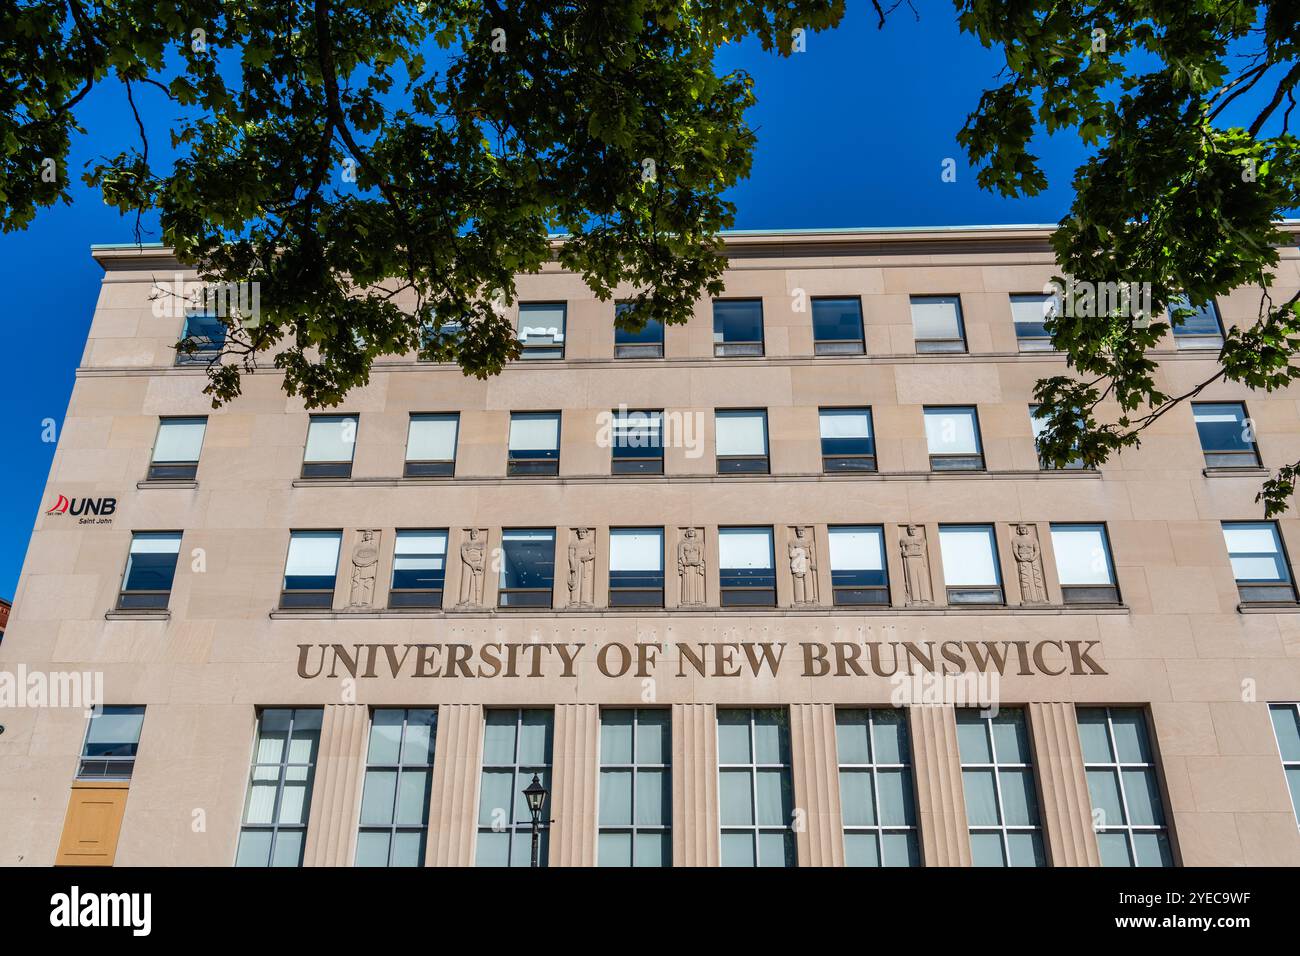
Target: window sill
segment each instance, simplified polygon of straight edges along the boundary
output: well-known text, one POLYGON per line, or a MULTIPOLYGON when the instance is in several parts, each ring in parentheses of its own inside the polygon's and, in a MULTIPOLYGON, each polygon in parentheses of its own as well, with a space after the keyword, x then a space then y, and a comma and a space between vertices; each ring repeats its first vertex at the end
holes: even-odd
POLYGON ((1237 611, 1242 614, 1300 614, 1300 602, 1287 602, 1267 603, 1262 602, 1247 604, 1238 604, 1237 611))
POLYGON ((123 609, 114 609, 105 613, 105 620, 153 620, 162 621, 169 620, 171 616, 169 609, 137 609, 133 610, 123 609))
MULTIPOLYGON (((632 607, 582 607, 562 608, 540 607, 456 609, 421 608, 401 609, 378 608, 356 609, 274 609, 267 616, 273 620, 446 619, 516 617, 523 615, 553 618, 576 616, 623 618, 629 616, 672 617, 710 615, 733 617, 748 615, 792 617, 846 617, 969 616, 973 615, 1034 616, 1124 615, 1131 613, 1128 605, 1042 605, 1020 606, 972 604, 916 607, 873 605, 855 607, 822 605, 789 607, 749 606, 632 607)), ((1300 614, 1300 604, 1291 609, 1300 614)))
POLYGON ((1206 467, 1202 469, 1203 475, 1208 478, 1219 477, 1266 477, 1270 475, 1270 469, 1257 465, 1238 467, 1206 467))
POLYGON ((198 489, 198 480, 190 479, 147 479, 136 482, 137 490, 156 489, 198 489))

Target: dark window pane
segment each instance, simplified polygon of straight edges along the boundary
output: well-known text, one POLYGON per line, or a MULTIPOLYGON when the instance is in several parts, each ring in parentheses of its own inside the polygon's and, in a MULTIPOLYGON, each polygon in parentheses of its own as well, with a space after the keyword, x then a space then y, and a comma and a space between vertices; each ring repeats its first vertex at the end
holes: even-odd
POLYGON ((763 339, 762 305, 760 300, 714 300, 714 344, 733 343, 761 343, 763 339))
POLYGON ((863 335, 863 325, 860 299, 855 298, 817 298, 812 301, 812 317, 815 342, 850 340, 861 342, 863 335))

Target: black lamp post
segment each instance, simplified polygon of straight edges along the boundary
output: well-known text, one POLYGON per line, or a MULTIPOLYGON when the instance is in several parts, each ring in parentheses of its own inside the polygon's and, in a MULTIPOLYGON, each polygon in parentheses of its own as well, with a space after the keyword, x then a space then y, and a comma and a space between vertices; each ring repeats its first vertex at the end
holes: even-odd
POLYGON ((548 790, 541 784, 538 774, 534 774, 532 781, 529 786, 522 791, 526 801, 531 817, 531 867, 535 868, 539 867, 539 837, 541 817, 548 794, 548 790))

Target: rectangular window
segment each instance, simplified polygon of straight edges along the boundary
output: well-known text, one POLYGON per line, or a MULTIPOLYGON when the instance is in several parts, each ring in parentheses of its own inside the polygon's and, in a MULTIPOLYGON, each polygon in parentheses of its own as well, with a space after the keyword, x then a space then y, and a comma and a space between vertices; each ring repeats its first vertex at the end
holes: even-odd
POLYGON ((367 753, 355 865, 381 867, 418 867, 424 865, 436 731, 437 710, 433 709, 384 709, 373 710, 367 753))
POLYGON ((159 609, 167 608, 174 579, 182 532, 137 532, 133 534, 117 608, 122 610, 159 609))
POLYGON ((671 712, 663 709, 606 709, 601 712, 600 749, 598 866, 668 867, 672 866, 671 741, 671 712))
POLYGON ((721 836, 721 865, 737 867, 796 867, 797 863, 795 836, 792 828, 794 809, 789 722, 785 708, 761 709, 719 709, 718 714, 719 811, 721 836))
MULTIPOLYGON (((536 774, 541 784, 553 793, 551 777, 553 729, 553 713, 547 709, 486 710, 484 731, 476 867, 529 867, 531 860, 531 817, 522 793, 536 774)), ((539 844, 539 866, 548 866, 549 824, 552 816, 551 797, 542 808, 539 844)))
POLYGON ((507 474, 513 476, 558 475, 560 441, 560 412, 511 413, 508 453, 507 474))
POLYGON ((935 471, 964 470, 982 470, 984 466, 977 411, 972 405, 951 407, 924 407, 924 420, 931 468, 935 471))
POLYGON ((176 365, 199 364, 211 364, 224 350, 227 328, 218 316, 198 313, 186 315, 176 358, 176 365))
POLYGON ((663 413, 659 410, 637 410, 618 409, 613 411, 611 442, 612 448, 612 459, 611 470, 613 474, 663 474, 663 439, 662 435, 663 413))
POLYGON ((1058 299, 1054 296, 1040 293, 1014 295, 1010 296, 1011 308, 1019 350, 1023 352, 1030 351, 1053 351, 1051 337, 1044 327, 1045 321, 1056 314, 1059 308, 1058 299))
POLYGON ((348 478, 351 473, 359 417, 355 415, 313 415, 310 420, 301 476, 305 478, 348 478))
POLYGON ((281 608, 331 608, 333 601, 341 541, 341 531, 297 531, 291 533, 280 603, 281 608))
POLYGON ((1300 703, 1270 703, 1270 712, 1290 794, 1294 813, 1300 826, 1300 703))
POLYGON ((617 303, 615 310, 615 337, 614 354, 615 358, 662 358, 664 354, 664 327, 660 321, 649 318, 639 330, 624 328, 617 323, 628 307, 627 303, 617 303))
POLYGON ((146 708, 142 706, 103 706, 92 711, 88 723, 77 773, 78 779, 110 780, 129 780, 132 775, 146 708))
POLYGON ((941 556, 948 600, 949 604, 1003 604, 1004 600, 994 528, 990 525, 941 525, 939 531, 941 556))
POLYGON ((1077 714, 1081 744, 1096 836, 1103 866, 1174 866, 1162 800, 1144 712, 1136 708, 1078 708, 1077 714))
POLYGON ((815 347, 815 354, 822 355, 851 354, 865 354, 861 299, 856 297, 846 298, 813 298, 812 303, 812 317, 815 347))
POLYGON ((502 561, 499 580, 499 607, 551 607, 554 578, 555 533, 553 529, 505 529, 502 534, 502 561))
POLYGON ((952 352, 966 352, 964 329, 959 296, 911 296, 910 303, 914 334, 915 349, 919 353, 952 352))
POLYGON ((1213 301, 1194 307, 1186 296, 1174 296, 1168 302, 1167 315, 1172 327, 1177 349, 1221 349, 1224 343, 1223 329, 1216 303, 1213 301), (1180 324, 1175 324, 1174 312, 1184 313, 1180 324))
POLYGON ((459 415, 455 413, 445 414, 412 414, 409 421, 404 470, 404 477, 450 476, 454 474, 458 434, 459 415))
POLYGON ((715 412, 715 437, 717 470, 719 474, 767 474, 769 469, 767 425, 766 410, 719 410, 715 412))
POLYGON ((833 601, 834 605, 887 605, 889 601, 888 581, 883 540, 883 529, 879 526, 830 526, 828 530, 832 577, 833 601))
POLYGON ((1296 597, 1289 562, 1275 522, 1223 522, 1222 527, 1241 602, 1245 604, 1295 603, 1296 597))
POLYGON ((161 418, 153 449, 148 474, 148 480, 193 480, 196 476, 197 468, 206 428, 207 417, 161 418))
POLYGON ((957 710, 958 741, 973 862, 975 866, 1046 866, 1046 861, 1027 722, 1023 710, 1004 708, 989 716, 976 709, 962 708, 957 710))
POLYGON ((448 534, 446 530, 400 530, 396 532, 389 602, 389 608, 416 607, 442 607, 448 534))
MULTIPOLYGON (((1029 405, 1032 432, 1037 450, 1039 437, 1045 432, 1048 424, 1048 417, 1040 412, 1041 406, 1029 405)), ((1063 466, 1058 466, 1046 460, 1040 452, 1038 456, 1040 468, 1044 470, 1056 470, 1060 467, 1064 470, 1079 470, 1085 467, 1083 460, 1079 458, 1072 459, 1063 466)))
POLYGON ((890 866, 920 866, 920 857, 909 737, 906 712, 900 709, 836 709, 836 736, 846 865, 871 867, 890 866))
POLYGON ((762 356, 764 352, 763 321, 762 301, 758 299, 745 300, 714 300, 713 304, 715 356, 724 357, 747 356, 762 356))
POLYGON ((828 474, 852 472, 875 472, 877 467, 871 411, 867 408, 821 408, 819 412, 819 423, 824 472, 828 474))
POLYGON ((609 567, 610 573, 608 602, 610 607, 662 607, 664 599, 664 537, 662 528, 610 528, 609 567))
POLYGON ((774 566, 773 533, 771 528, 719 528, 719 568, 722 606, 776 606, 776 583, 774 566))
POLYGON ((567 304, 562 302, 545 303, 521 303, 519 309, 519 320, 518 337, 522 347, 521 359, 563 359, 564 349, 567 304))
POLYGON ((296 867, 302 864, 323 712, 321 708, 264 709, 259 715, 252 765, 235 865, 239 867, 296 867))
POLYGON ((1050 527, 1053 548, 1064 604, 1118 604, 1120 600, 1105 524, 1062 524, 1052 523, 1050 527))
POLYGON ((1245 404, 1237 402, 1222 403, 1192 403, 1195 424, 1207 467, 1214 468, 1254 468, 1261 465, 1252 425, 1247 417, 1245 404))

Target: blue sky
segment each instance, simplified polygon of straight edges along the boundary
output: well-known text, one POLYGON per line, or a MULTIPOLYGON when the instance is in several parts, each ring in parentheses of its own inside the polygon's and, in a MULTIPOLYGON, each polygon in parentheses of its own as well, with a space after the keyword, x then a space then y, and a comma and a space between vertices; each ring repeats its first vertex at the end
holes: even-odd
MULTIPOLYGON (((850 4, 853 9, 836 31, 809 36, 806 52, 784 59, 765 54, 752 42, 723 50, 718 69, 744 68, 754 76, 758 103, 747 117, 759 136, 751 178, 736 187, 730 197, 738 206, 736 226, 742 229, 1055 222, 1069 209, 1071 172, 1085 154, 1074 136, 1057 136, 1036 145, 1052 185, 1032 200, 1007 201, 977 188, 954 137, 1001 65, 1000 57, 959 32, 948 4, 924 4, 919 24, 903 6, 880 33, 867 4, 850 4), (942 162, 950 157, 957 161, 957 182, 941 181, 942 162)), ((0 597, 12 597, 56 446, 42 440, 46 419, 62 424, 103 273, 88 254, 91 243, 131 242, 133 220, 120 217, 79 180, 83 163, 128 147, 136 133, 121 88, 107 85, 83 101, 77 115, 88 133, 73 143, 74 203, 43 212, 25 232, 0 236, 0 279, 8 293, 8 313, 0 324, 0 347, 9 377, 0 411, 0 445, 6 456, 0 500, 0 597)), ((149 91, 140 91, 155 156, 164 146, 170 108, 149 91)))

